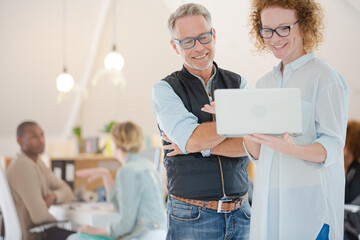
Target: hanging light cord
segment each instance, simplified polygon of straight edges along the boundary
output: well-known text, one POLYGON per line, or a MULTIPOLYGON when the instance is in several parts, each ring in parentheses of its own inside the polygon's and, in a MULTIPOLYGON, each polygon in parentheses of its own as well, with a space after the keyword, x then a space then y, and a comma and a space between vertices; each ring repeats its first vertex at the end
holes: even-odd
POLYGON ((112 50, 114 51, 118 50, 116 49, 117 41, 117 0, 113 0, 112 18, 112 42, 113 40, 112 46, 112 50))
POLYGON ((62 48, 63 66, 63 70, 66 74, 67 71, 66 66, 66 16, 67 14, 66 9, 67 5, 66 4, 66 0, 63 0, 63 10, 62 33, 62 48))

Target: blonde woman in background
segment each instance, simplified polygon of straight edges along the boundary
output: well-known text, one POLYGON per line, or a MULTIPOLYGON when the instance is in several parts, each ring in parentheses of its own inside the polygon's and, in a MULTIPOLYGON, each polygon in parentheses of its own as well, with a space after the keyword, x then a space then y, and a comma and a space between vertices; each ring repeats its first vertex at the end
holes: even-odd
POLYGON ((112 202, 115 208, 119 213, 118 219, 114 221, 107 226, 101 227, 94 227, 86 225, 79 228, 78 233, 73 235, 68 239, 89 239, 90 235, 110 237, 114 239, 136 239, 140 240, 151 239, 165 239, 166 233, 166 215, 163 190, 161 189, 160 178, 153 166, 152 161, 141 156, 138 153, 142 146, 144 138, 141 128, 133 122, 116 123, 112 128, 111 133, 114 148, 114 156, 122 165, 117 172, 115 182, 107 169, 103 168, 93 168, 76 171, 77 176, 86 177, 91 181, 98 178, 102 178, 107 194, 107 201, 112 202))

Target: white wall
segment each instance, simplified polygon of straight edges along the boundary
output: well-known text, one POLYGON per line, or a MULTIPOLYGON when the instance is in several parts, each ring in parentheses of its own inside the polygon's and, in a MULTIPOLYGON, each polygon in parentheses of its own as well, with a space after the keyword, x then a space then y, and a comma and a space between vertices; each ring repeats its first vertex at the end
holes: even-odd
MULTIPOLYGON (((0 100, 1 123, 0 128, 0 155, 11 156, 18 148, 14 138, 16 126, 23 120, 30 119, 38 121, 43 128, 49 141, 62 138, 77 92, 73 91, 62 104, 56 104, 57 92, 55 86, 55 78, 61 71, 61 27, 62 1, 33 0, 29 2, 24 0, 0 0, 0 100)), ((151 88, 153 84, 172 72, 181 68, 180 60, 170 47, 166 22, 170 12, 168 2, 160 0, 147 0, 125 1, 118 0, 118 49, 126 60, 123 73, 127 85, 121 91, 105 78, 94 88, 88 87, 86 99, 74 124, 82 124, 84 136, 98 135, 104 125, 113 120, 119 121, 132 120, 140 124, 147 134, 157 134, 157 129, 151 106, 151 88)), ((247 17, 249 13, 248 1, 229 0, 219 1, 197 1, 206 6, 213 15, 213 25, 217 32, 216 53, 215 61, 222 67, 238 73, 247 79, 250 85, 254 86, 257 79, 279 62, 270 55, 259 56, 254 52, 248 38, 247 17)), ((316 54, 339 70, 345 77, 351 87, 349 118, 360 120, 360 108, 356 106, 360 99, 360 87, 356 70, 360 65, 358 41, 360 37, 360 13, 346 1, 334 0, 320 0, 327 12, 327 28, 325 42, 316 54)), ((84 73, 91 43, 102 2, 98 0, 73 0, 68 2, 68 69, 78 83, 84 73)), ((106 20, 100 40, 91 77, 101 68, 103 59, 111 48, 111 15, 106 20)), ((177 1, 178 4, 188 1, 177 1)))

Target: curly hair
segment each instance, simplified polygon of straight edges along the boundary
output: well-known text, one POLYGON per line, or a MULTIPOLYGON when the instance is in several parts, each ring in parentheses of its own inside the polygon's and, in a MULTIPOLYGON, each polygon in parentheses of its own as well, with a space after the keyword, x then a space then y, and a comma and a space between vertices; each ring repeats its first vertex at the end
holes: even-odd
POLYGON ((118 148, 126 152, 137 152, 141 149, 144 139, 143 131, 142 131, 141 127, 136 124, 132 122, 123 122, 125 123, 120 123, 114 124, 114 125, 111 129, 111 136, 116 146, 116 148, 118 148))
POLYGON ((261 11, 268 7, 273 7, 277 6, 282 8, 295 10, 297 18, 299 19, 299 25, 301 30, 303 34, 303 40, 304 48, 306 52, 310 52, 317 49, 323 40, 323 32, 324 28, 323 19, 324 15, 321 5, 313 0, 252 0, 250 19, 249 24, 251 29, 249 34, 251 40, 254 44, 258 52, 262 53, 267 51, 265 42, 263 38, 258 34, 258 29, 262 28, 261 17, 261 11))
POLYGON ((354 158, 360 161, 360 122, 358 121, 354 121, 354 120, 348 122, 347 127, 346 141, 345 145, 348 151, 349 151, 353 154, 354 158))

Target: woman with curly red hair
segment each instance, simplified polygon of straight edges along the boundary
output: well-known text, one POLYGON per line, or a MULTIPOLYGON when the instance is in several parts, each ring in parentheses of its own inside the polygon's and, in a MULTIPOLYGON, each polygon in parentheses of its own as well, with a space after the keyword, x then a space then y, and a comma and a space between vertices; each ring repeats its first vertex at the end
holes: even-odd
POLYGON ((342 76, 334 68, 324 61, 317 58, 313 52, 323 40, 323 16, 321 6, 314 0, 252 0, 251 35, 259 52, 269 51, 282 62, 256 83, 256 88, 297 88, 301 89, 302 107, 302 136, 293 137, 288 134, 278 137, 261 134, 256 134, 245 136, 245 144, 250 156, 257 166, 255 177, 250 238, 258 240, 265 239, 343 239, 344 193, 345 180, 343 151, 345 140, 348 111, 348 85, 342 76))

